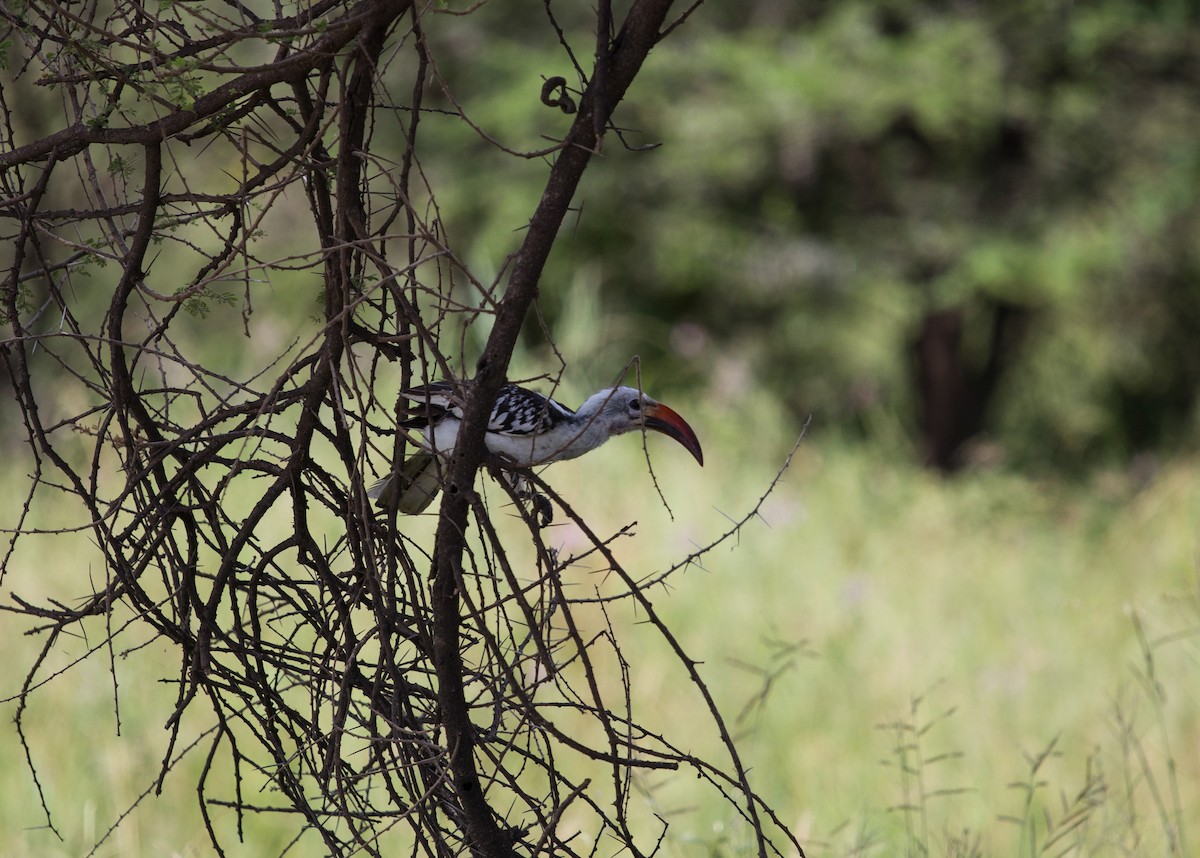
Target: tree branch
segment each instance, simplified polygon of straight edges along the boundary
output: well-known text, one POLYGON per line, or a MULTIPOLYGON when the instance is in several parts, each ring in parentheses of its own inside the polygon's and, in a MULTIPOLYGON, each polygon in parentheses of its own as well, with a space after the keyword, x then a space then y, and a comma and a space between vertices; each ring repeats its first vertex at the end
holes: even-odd
POLYGON ((323 35, 310 46, 267 66, 242 75, 197 98, 190 107, 180 109, 152 123, 122 128, 95 127, 77 123, 22 147, 0 154, 0 168, 42 160, 55 151, 59 160, 71 157, 93 144, 148 144, 174 137, 201 120, 211 117, 246 95, 269 88, 278 83, 299 81, 351 42, 365 25, 383 13, 395 18, 404 13, 413 0, 374 0, 355 7, 348 13, 330 24, 323 35))
POLYGON ((469 389, 462 425, 450 463, 435 541, 432 602, 435 664, 454 787, 464 807, 473 848, 488 856, 512 855, 509 839, 496 826, 484 796, 474 758, 476 737, 463 687, 463 668, 459 640, 461 617, 459 595, 471 489, 486 452, 483 439, 491 407, 506 377, 507 368, 523 321, 536 296, 539 278, 580 180, 600 142, 599 134, 609 117, 594 115, 599 103, 607 113, 619 103, 657 39, 672 0, 640 0, 633 5, 612 50, 606 75, 593 77, 542 195, 511 269, 507 291, 497 307, 495 323, 469 389), (597 84, 606 86, 602 94, 595 90, 597 84))

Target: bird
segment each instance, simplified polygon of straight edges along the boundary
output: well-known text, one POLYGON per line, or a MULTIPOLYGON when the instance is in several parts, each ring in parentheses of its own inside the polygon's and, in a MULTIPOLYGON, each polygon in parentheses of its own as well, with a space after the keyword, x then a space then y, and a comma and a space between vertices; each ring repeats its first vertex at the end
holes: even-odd
MULTIPOLYGON (((639 429, 655 430, 677 440, 703 467, 703 452, 694 430, 678 413, 628 385, 606 388, 590 396, 575 411, 533 390, 509 383, 502 387, 492 408, 483 440, 488 450, 511 467, 528 468, 578 457, 596 448, 615 436, 639 429)), ((415 433, 420 450, 393 472, 367 490, 379 508, 388 509, 399 491, 396 507, 404 515, 423 512, 438 494, 442 478, 442 459, 454 449, 466 404, 457 384, 443 380, 402 390, 399 395, 409 403, 397 426, 415 433)))

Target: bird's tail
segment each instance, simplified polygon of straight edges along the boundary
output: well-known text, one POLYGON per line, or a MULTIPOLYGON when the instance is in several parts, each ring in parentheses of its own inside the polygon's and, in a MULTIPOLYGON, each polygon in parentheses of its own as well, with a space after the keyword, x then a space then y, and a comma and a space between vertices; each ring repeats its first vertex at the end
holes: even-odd
POLYGON ((441 488, 441 473, 436 458, 430 453, 422 451, 415 454, 406 461, 401 468, 376 483, 367 490, 368 497, 375 499, 377 508, 388 509, 396 492, 400 492, 396 507, 400 513, 412 515, 421 513, 431 504, 441 488))

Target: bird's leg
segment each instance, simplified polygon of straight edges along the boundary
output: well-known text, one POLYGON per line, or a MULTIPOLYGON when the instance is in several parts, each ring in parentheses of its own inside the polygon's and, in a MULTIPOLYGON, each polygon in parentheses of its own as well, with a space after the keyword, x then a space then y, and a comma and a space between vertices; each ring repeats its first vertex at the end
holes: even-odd
POLYGON ((539 528, 547 527, 553 521, 553 507, 549 499, 534 490, 530 490, 530 496, 538 515, 539 528))
POLYGON ((535 514, 534 519, 536 526, 543 529, 553 521, 553 508, 548 498, 537 492, 531 485, 520 470, 514 469, 510 465, 497 468, 501 479, 507 483, 516 497, 520 499, 529 501, 535 514))
POLYGON ((518 471, 507 471, 503 473, 516 495, 521 498, 529 501, 536 515, 536 522, 539 528, 547 527, 553 520, 553 508, 548 498, 536 491, 522 473, 518 471))

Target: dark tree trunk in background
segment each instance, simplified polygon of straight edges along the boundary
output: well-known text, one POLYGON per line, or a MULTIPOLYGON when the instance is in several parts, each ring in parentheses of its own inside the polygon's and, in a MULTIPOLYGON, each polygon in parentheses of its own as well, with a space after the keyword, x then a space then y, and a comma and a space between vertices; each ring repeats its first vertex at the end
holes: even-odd
POLYGON ((985 311, 991 315, 987 342, 982 361, 972 355, 966 330, 966 307, 959 306, 933 311, 925 316, 913 346, 919 407, 920 434, 925 463, 949 474, 963 465, 963 446, 983 431, 988 413, 1004 372, 1014 363, 1030 314, 1029 308, 1009 302, 992 300, 985 311))

